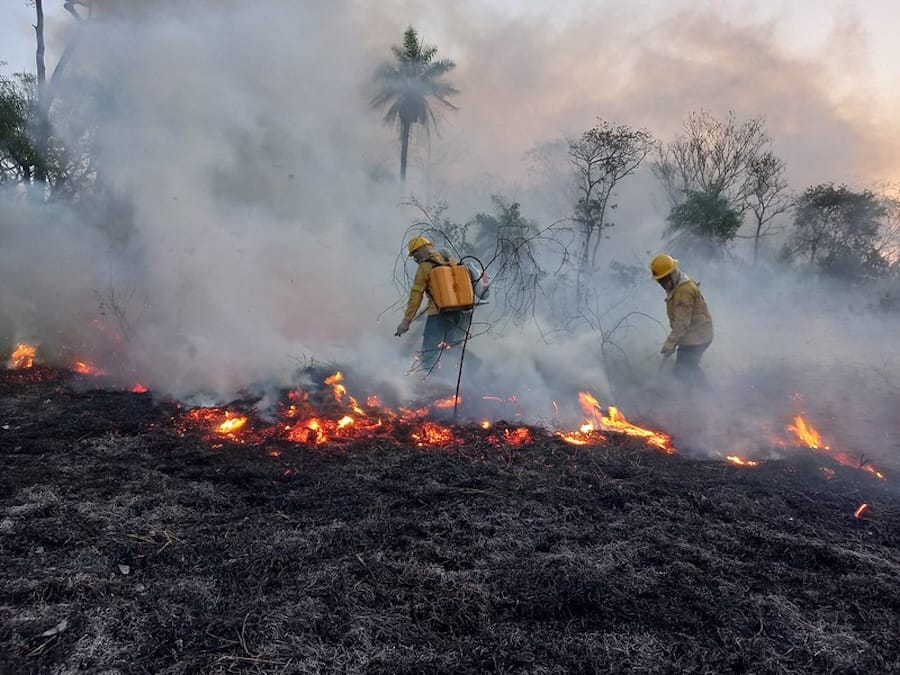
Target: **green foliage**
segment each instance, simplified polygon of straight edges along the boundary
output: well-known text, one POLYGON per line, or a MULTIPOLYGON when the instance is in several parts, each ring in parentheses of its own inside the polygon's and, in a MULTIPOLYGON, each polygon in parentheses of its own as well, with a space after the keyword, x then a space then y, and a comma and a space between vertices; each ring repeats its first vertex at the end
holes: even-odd
POLYGON ((386 108, 383 120, 386 124, 398 127, 401 141, 401 178, 405 180, 409 137, 412 126, 417 123, 427 131, 437 126, 437 117, 434 110, 433 101, 455 110, 448 97, 459 92, 443 79, 456 65, 450 59, 436 59, 437 47, 423 45, 414 28, 410 26, 404 33, 402 46, 392 46, 394 61, 382 64, 377 68, 374 78, 378 91, 370 101, 372 108, 386 108))
POLYGON ((34 115, 34 76, 18 73, 13 80, 0 75, 0 182, 20 182, 29 180, 37 159, 31 132, 34 115))
POLYGON ((883 221, 888 212, 882 201, 872 191, 853 192, 843 185, 836 187, 832 184, 821 184, 808 188, 798 199, 792 231, 783 252, 784 257, 790 260, 805 259, 810 265, 831 276, 851 280, 871 279, 881 275, 887 271, 889 263, 881 254, 879 247, 883 221))
POLYGON ((713 185, 706 190, 687 190, 684 201, 672 208, 667 218, 667 234, 672 235, 675 246, 689 253, 700 248, 712 253, 721 252, 728 243, 733 240, 742 224, 742 218, 739 212, 730 205, 729 201, 717 186, 713 185))

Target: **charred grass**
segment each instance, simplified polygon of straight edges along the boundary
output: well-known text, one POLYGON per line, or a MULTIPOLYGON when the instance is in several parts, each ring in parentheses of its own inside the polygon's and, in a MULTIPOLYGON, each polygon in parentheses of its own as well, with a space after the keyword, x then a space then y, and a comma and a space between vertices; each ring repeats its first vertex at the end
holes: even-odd
POLYGON ((0 673, 461 673, 884 673, 900 671, 900 502, 889 481, 833 464, 830 480, 820 469, 821 460, 770 462, 754 469, 660 455, 631 439, 613 438, 603 447, 574 447, 540 433, 530 446, 495 448, 476 439, 461 448, 426 450, 381 442, 320 448, 229 445, 216 449, 167 425, 173 411, 142 393, 82 391, 63 379, 0 383, 0 555, 0 673), (864 501, 871 509, 858 520, 853 512, 864 501))

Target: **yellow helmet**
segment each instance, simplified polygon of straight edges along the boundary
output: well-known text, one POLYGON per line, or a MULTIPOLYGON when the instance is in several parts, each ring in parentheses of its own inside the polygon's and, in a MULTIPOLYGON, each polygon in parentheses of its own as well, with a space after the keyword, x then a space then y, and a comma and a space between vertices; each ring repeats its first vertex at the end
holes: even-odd
POLYGON ((411 256, 413 255, 414 251, 423 246, 431 246, 432 242, 427 238, 423 236, 417 236, 408 241, 408 255, 411 256))
POLYGON ((667 254, 659 254, 652 259, 650 264, 651 274, 655 280, 659 280, 667 276, 676 270, 678 265, 678 260, 667 254))

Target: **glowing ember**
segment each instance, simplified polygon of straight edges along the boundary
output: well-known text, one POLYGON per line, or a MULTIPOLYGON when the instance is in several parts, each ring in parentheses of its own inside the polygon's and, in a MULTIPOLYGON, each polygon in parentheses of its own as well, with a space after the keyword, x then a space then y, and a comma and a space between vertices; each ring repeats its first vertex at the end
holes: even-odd
POLYGON ((530 430, 526 427, 518 427, 514 429, 504 429, 503 436, 506 443, 517 446, 530 444, 533 440, 533 436, 530 430))
POLYGON ((453 433, 450 428, 431 422, 425 422, 412 433, 411 436, 417 446, 425 446, 434 447, 445 446, 449 444, 453 441, 453 433))
POLYGON ((868 511, 869 507, 869 503, 862 503, 857 509, 854 513, 854 518, 860 518, 868 511))
POLYGON ((434 407, 443 409, 447 408, 451 408, 458 404, 462 403, 462 397, 451 396, 438 400, 433 403, 434 407))
POLYGON ((337 428, 342 429, 351 425, 354 423, 354 419, 349 416, 343 416, 337 423, 337 428))
POLYGON ((742 466, 754 467, 759 465, 760 462, 753 460, 747 460, 735 455, 726 456, 726 460, 732 463, 742 466))
POLYGON ((486 430, 490 428, 492 423, 488 420, 482 420, 480 424, 481 428, 486 430))
POLYGON ((148 392, 148 388, 144 385, 139 382, 132 387, 130 391, 133 393, 144 393, 148 392))
POLYGON ((12 369, 24 369, 31 368, 34 363, 34 359, 36 355, 36 347, 28 344, 20 343, 16 347, 12 353, 8 362, 8 367, 12 369))
POLYGON ((559 435, 567 442, 574 445, 598 444, 607 438, 603 434, 596 433, 592 422, 588 421, 580 427, 579 431, 567 432, 560 432, 559 435))
POLYGON ((72 370, 80 374, 87 375, 102 375, 103 371, 83 361, 77 361, 72 365, 72 370))

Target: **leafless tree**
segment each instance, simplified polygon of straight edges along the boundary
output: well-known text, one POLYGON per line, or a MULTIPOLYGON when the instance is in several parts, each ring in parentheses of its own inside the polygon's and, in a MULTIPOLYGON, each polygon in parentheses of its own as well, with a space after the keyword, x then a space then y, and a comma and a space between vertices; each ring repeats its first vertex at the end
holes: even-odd
POLYGON ((738 122, 734 112, 730 112, 724 121, 718 120, 706 111, 702 110, 690 114, 684 125, 684 133, 671 143, 659 147, 658 157, 651 169, 665 190, 673 206, 682 202, 687 191, 707 192, 715 188, 728 199, 730 205, 741 213, 747 209, 750 186, 748 171, 751 163, 763 154, 770 141, 763 118, 752 119, 743 123, 738 122))
POLYGON ((729 208, 743 218, 748 211, 754 215, 748 221, 754 230, 744 237, 754 239, 754 264, 757 259, 762 238, 776 233, 776 218, 791 209, 794 203, 785 175, 785 163, 770 150, 771 140, 766 130, 764 118, 756 118, 743 122, 738 121, 734 112, 730 111, 724 120, 720 120, 703 110, 690 114, 684 125, 684 132, 672 142, 661 147, 652 169, 667 195, 673 208, 681 205, 690 194, 716 193, 725 199, 729 208))
POLYGON ((767 151, 756 157, 749 160, 747 170, 747 205, 753 216, 754 229, 752 235, 754 241, 753 252, 753 263, 757 262, 759 246, 761 239, 776 232, 774 225, 775 218, 791 209, 795 200, 789 189, 785 174, 784 162, 771 152, 767 151))
POLYGON ((636 130, 626 125, 613 126, 601 119, 597 125, 585 132, 580 137, 567 140, 569 157, 577 177, 578 195, 574 219, 582 235, 581 247, 578 257, 579 297, 583 296, 584 277, 596 263, 597 254, 605 229, 614 225, 606 219, 608 211, 617 207, 611 201, 614 189, 618 182, 635 171, 656 146, 651 133, 645 129, 636 130))
MULTIPOLYGON (((35 182, 46 186, 48 182, 48 160, 51 154, 51 140, 52 130, 50 115, 58 83, 75 50, 80 32, 76 32, 66 45, 48 80, 45 60, 44 9, 42 0, 31 0, 28 4, 34 6, 36 18, 34 26, 36 41, 36 92, 34 129, 33 133, 36 162, 33 173, 35 182)), ((78 0, 64 2, 64 8, 79 22, 83 21, 78 5, 91 10, 91 3, 78 0)))

